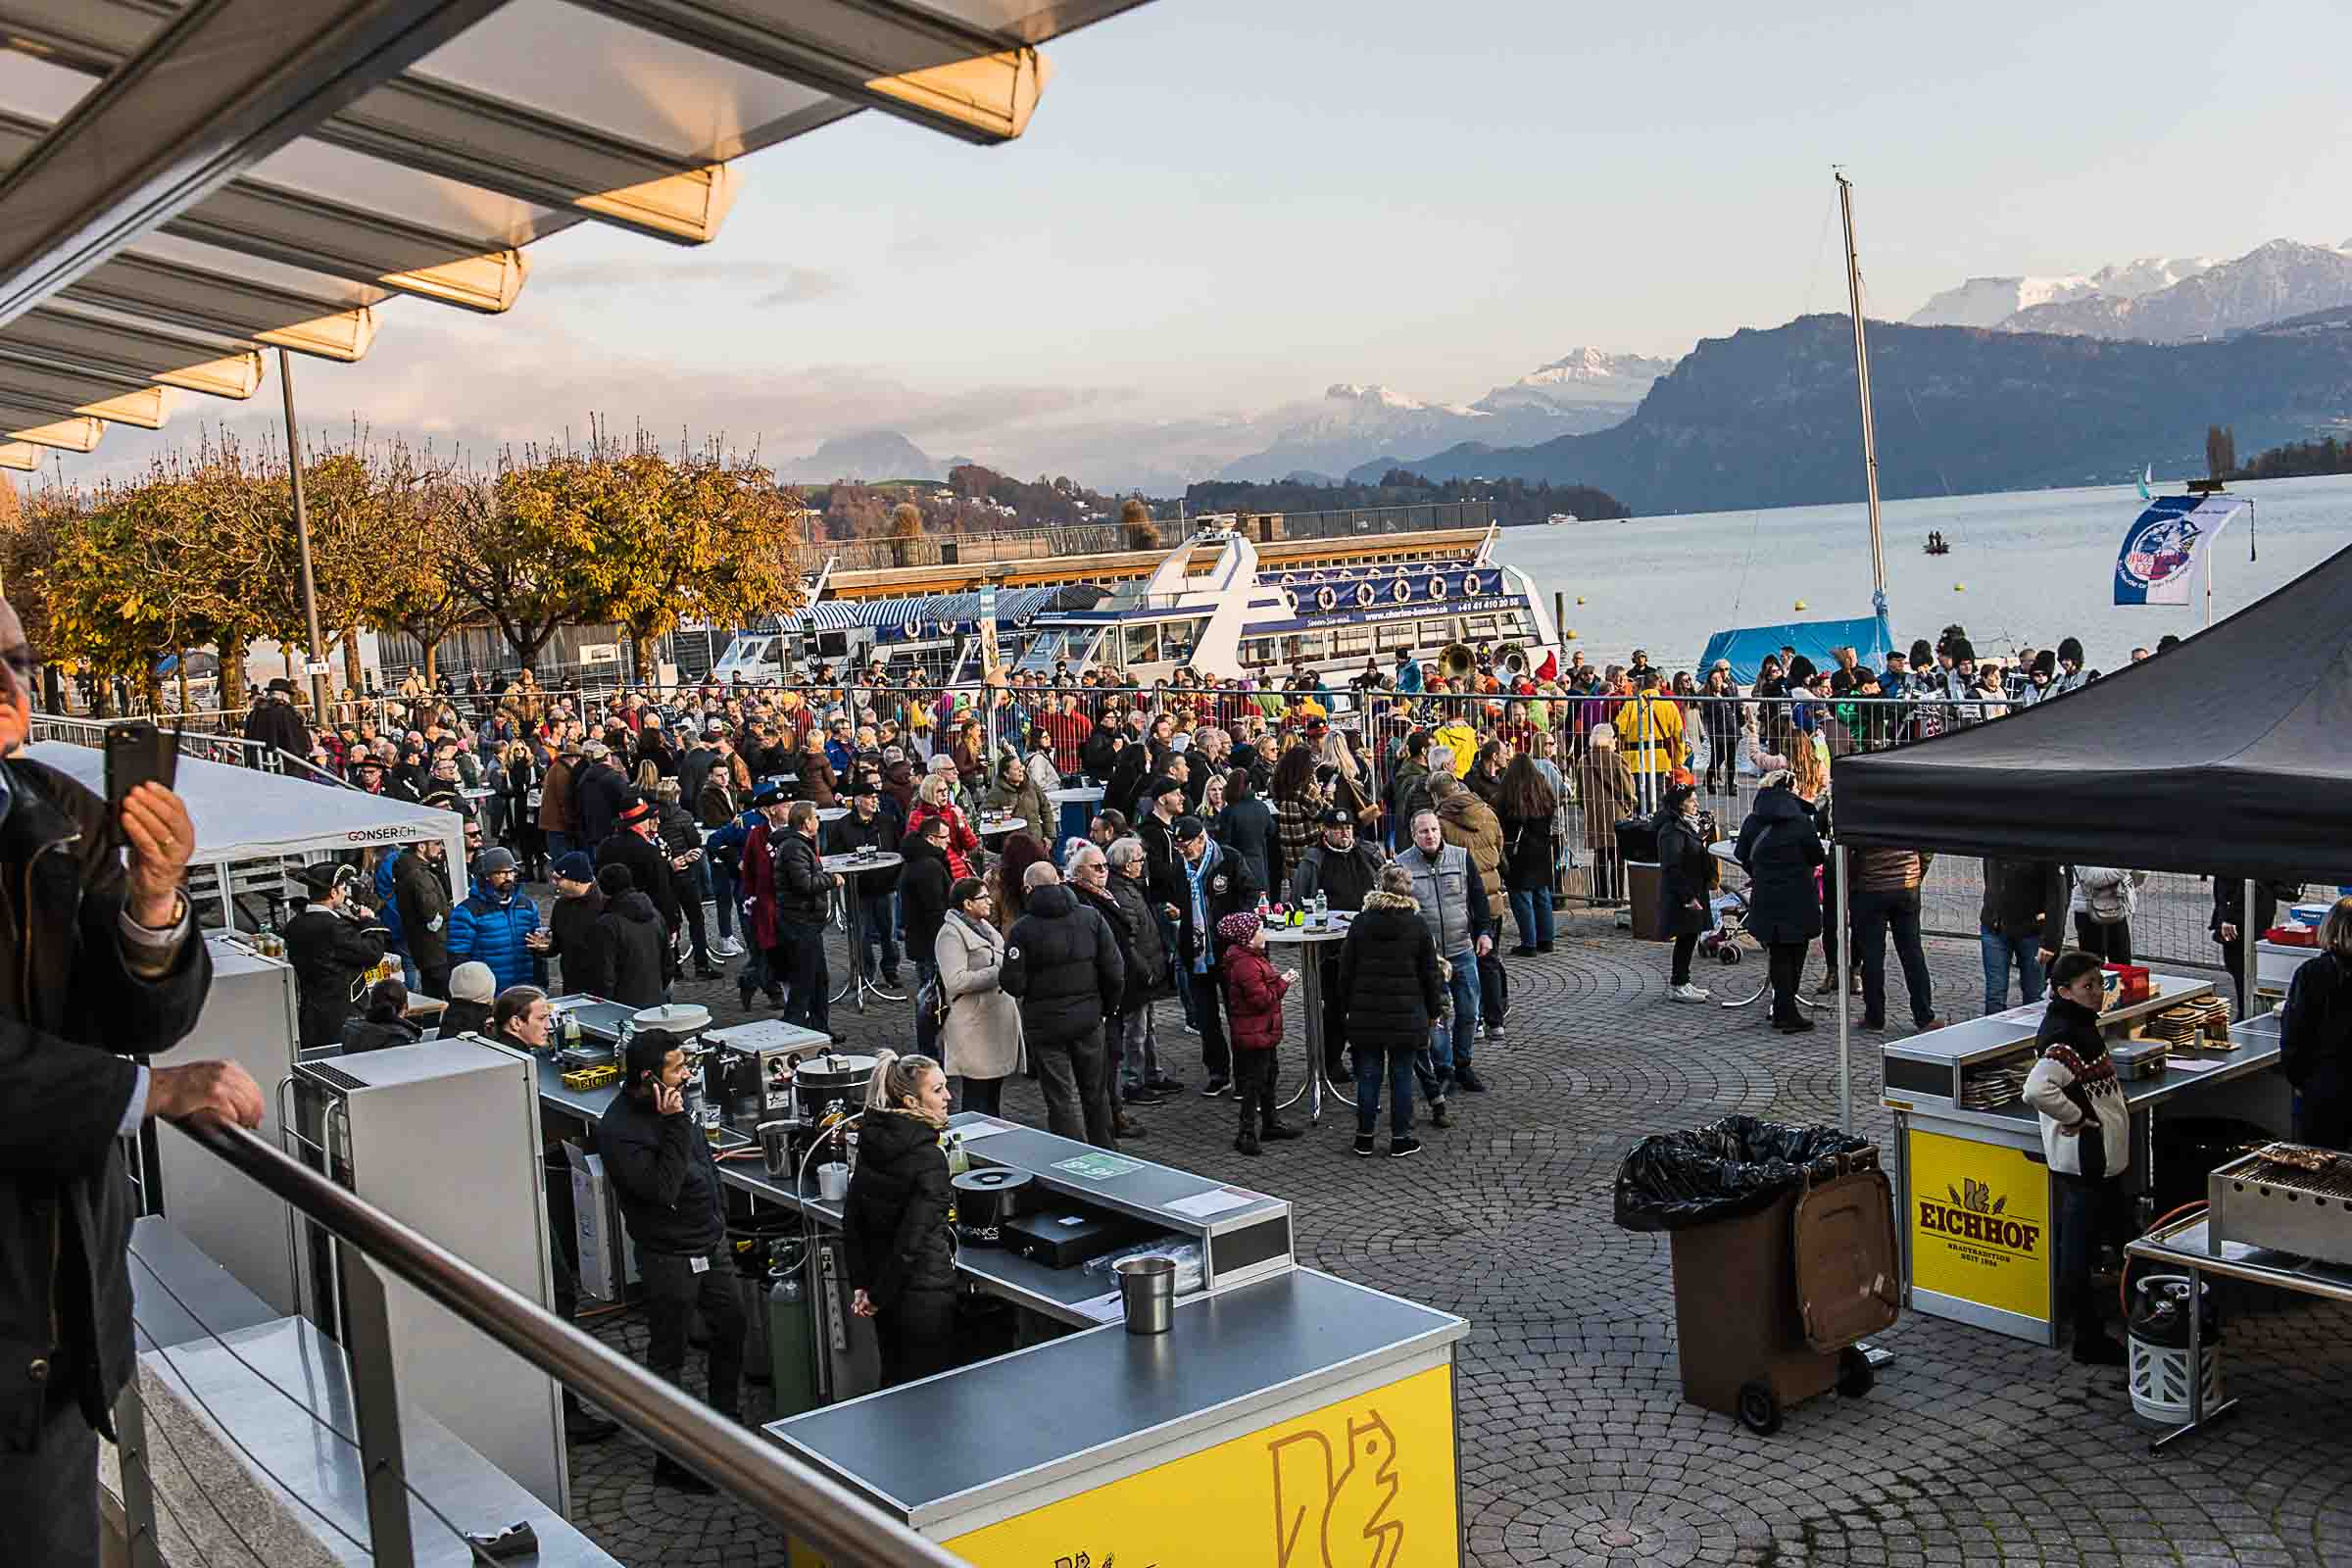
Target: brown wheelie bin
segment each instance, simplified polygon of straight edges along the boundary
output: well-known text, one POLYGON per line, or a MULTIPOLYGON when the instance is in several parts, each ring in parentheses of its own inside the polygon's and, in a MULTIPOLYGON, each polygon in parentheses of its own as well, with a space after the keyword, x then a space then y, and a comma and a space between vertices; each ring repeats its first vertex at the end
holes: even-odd
POLYGON ((1644 1141, 1619 1175, 1619 1220, 1630 1228, 1670 1230, 1682 1388, 1687 1400, 1735 1417, 1761 1435, 1778 1430, 1787 1405, 1830 1391, 1858 1397, 1872 1386, 1873 1369, 1855 1342, 1893 1323, 1899 1300, 1891 1186, 1878 1164, 1875 1147, 1823 1128, 1793 1129, 1738 1116, 1696 1133, 1644 1141), (1668 1200, 1643 1208, 1637 1195, 1629 1205, 1628 1182, 1659 1177, 1662 1160, 1680 1157, 1679 1188, 1668 1200), (1645 1150, 1654 1155, 1646 1172, 1635 1170, 1645 1150))

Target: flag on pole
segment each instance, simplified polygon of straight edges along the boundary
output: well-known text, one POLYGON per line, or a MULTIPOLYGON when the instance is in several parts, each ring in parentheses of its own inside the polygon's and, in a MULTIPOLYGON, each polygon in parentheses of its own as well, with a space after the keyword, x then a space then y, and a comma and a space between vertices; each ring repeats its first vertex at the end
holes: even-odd
POLYGON ((2203 554, 2230 521, 2250 507, 2244 499, 2218 495, 2169 496, 2155 499, 2128 529, 2119 552, 2115 574, 2114 601, 2116 605, 2187 605, 2196 567, 2203 554))

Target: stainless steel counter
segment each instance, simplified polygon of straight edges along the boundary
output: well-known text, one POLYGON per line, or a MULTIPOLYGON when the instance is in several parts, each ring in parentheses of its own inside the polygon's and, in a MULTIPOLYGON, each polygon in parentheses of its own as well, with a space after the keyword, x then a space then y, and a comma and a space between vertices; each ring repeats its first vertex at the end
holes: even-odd
POLYGON ((789 1449, 913 1526, 944 1539, 979 1516, 1025 1512, 1226 1435, 1269 1425, 1290 1410, 1344 1396, 1344 1391, 1443 1363, 1468 1328, 1463 1320, 1311 1270, 1297 1268, 1266 1281, 1180 1301, 1170 1334, 1134 1337, 1117 1325, 1068 1337, 935 1378, 777 1422, 764 1429, 789 1449))

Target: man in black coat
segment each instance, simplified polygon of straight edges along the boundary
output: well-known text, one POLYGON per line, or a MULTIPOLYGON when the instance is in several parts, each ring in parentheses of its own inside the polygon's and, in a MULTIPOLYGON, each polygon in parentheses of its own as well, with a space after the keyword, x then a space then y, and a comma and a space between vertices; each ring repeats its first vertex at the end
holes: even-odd
POLYGON ((2040 950, 2059 951, 2063 946, 2066 891, 2060 866, 2054 861, 1987 857, 1983 860, 1980 941, 1985 984, 1985 1013, 1999 1012, 2007 1006, 2007 975, 2013 967, 2017 973, 2022 1004, 2040 1003, 2044 993, 2044 964, 2040 950), (2045 934, 2055 909, 2057 923, 2045 934))
POLYGON ((786 828, 774 850, 778 945, 770 954, 770 974, 783 979, 788 987, 783 1020, 829 1034, 830 976, 824 949, 832 890, 839 880, 823 870, 817 844, 817 807, 807 801, 794 801, 788 810, 786 828))
POLYGON ((611 998, 612 979, 609 960, 596 938, 596 923, 608 905, 597 880, 598 872, 587 853, 575 850, 561 858, 551 869, 551 880, 558 897, 550 909, 546 926, 525 940, 538 939, 533 948, 544 956, 560 958, 562 992, 611 998))
POLYGON ((307 725, 295 705, 296 689, 292 681, 281 677, 270 681, 262 699, 248 715, 243 726, 243 738, 267 745, 300 759, 309 760, 313 743, 307 725))
POLYGON ((1124 978, 1119 999, 1104 1011, 1103 1030, 1115 1133, 1122 1138, 1143 1137, 1146 1129, 1124 1110, 1125 1103, 1159 1103, 1159 1096, 1140 1086, 1125 1090, 1122 1083, 1135 1077, 1122 1057, 1128 1012, 1149 1003, 1152 982, 1137 961, 1135 935, 1109 888, 1110 867, 1103 848, 1082 841, 1070 850, 1067 887, 1080 905, 1098 914, 1113 938, 1124 978))
POLYGON ((1116 1147, 1108 1059, 1102 1032, 1103 1021, 1119 1009, 1126 979, 1116 940, 1102 916, 1077 900, 1050 862, 1038 862, 1023 875, 1026 909, 1007 934, 1000 986, 1019 1001, 1023 1033, 1047 1102, 1050 1132, 1110 1150, 1116 1147))
POLYGON ((580 843, 600 846, 611 833, 630 792, 627 780, 611 763, 611 748, 602 740, 592 740, 582 745, 582 762, 574 773, 572 783, 574 812, 580 843))
POLYGON ((344 1023, 355 1013, 365 990, 361 977, 384 957, 389 938, 388 929, 355 899, 359 872, 348 864, 326 861, 303 866, 296 876, 312 892, 306 907, 288 922, 283 934, 288 964, 294 969, 298 986, 298 1041, 304 1049, 340 1047, 344 1023))
POLYGON ((1173 961, 1180 972, 1189 976, 1195 1022, 1201 1037, 1202 1059, 1207 1076, 1202 1096, 1216 1099, 1231 1082, 1231 1055, 1222 1021, 1221 969, 1222 946, 1215 929, 1225 915, 1252 908, 1263 892, 1252 880, 1245 863, 1214 841, 1200 818, 1187 816, 1177 820, 1171 833, 1179 858, 1174 901, 1177 908, 1173 961))
MULTIPOLYGON (((629 867, 636 890, 647 895, 660 914, 667 952, 674 956, 676 934, 680 926, 681 908, 674 878, 675 864, 661 845, 658 807, 651 801, 634 796, 620 808, 612 832, 599 844, 595 858, 599 868, 615 863, 629 867)), ((666 973, 674 973, 674 963, 664 968, 666 973)))
MULTIPOLYGON (((1377 887, 1380 869, 1386 858, 1376 843, 1357 836, 1355 816, 1344 808, 1330 807, 1320 816, 1321 842, 1307 853, 1294 876, 1294 897, 1302 905, 1321 892, 1330 910, 1357 911, 1377 887)), ((1314 946, 1323 1004, 1323 1038, 1328 1075, 1335 1081, 1345 1081, 1344 1001, 1340 973, 1340 943, 1327 942, 1314 946)))
POLYGON ((410 956, 416 965, 422 993, 430 997, 447 999, 451 965, 447 951, 449 918, 453 905, 445 871, 446 848, 439 838, 425 838, 396 859, 392 875, 392 893, 410 956))
MULTIPOLYGON (((853 900, 853 912, 862 936, 858 960, 869 981, 874 977, 877 960, 883 984, 895 988, 899 983, 898 968, 902 956, 897 936, 898 916, 896 893, 902 867, 887 866, 856 874, 847 885, 853 900)), ((856 782, 850 814, 829 824, 823 837, 825 855, 842 855, 869 849, 885 856, 903 854, 899 828, 882 808, 878 783, 872 774, 861 774, 856 782)))
POLYGON ((0 956, 0 1337, 10 1353, 0 1375, 0 1502, 9 1561, 80 1567, 99 1563, 98 1436, 116 1437, 111 1411, 135 1363, 126 1249, 131 1213, 120 1144, 148 1117, 209 1113, 250 1129, 262 1123, 264 1096, 243 1069, 222 1061, 148 1067, 146 1056, 168 1051, 196 1025, 212 967, 180 887, 196 834, 183 804, 161 784, 141 784, 118 811, 58 771, 16 756, 29 730, 31 654, 14 611, 0 600, 0 884, 9 891, 8 952, 0 956))
POLYGON ((925 817, 921 832, 901 842, 906 860, 900 879, 898 896, 902 900, 908 952, 915 964, 919 986, 936 972, 936 939, 949 910, 949 898, 954 879, 945 856, 951 826, 947 817, 936 814, 925 817))
MULTIPOLYGON (((691 1320, 699 1308, 709 1339, 709 1402, 722 1417, 738 1418, 746 1323, 731 1250, 727 1247, 719 1178, 705 1133, 684 1114, 683 1086, 688 1070, 679 1040, 667 1031, 648 1029, 633 1036, 623 1061, 623 1087, 599 1121, 598 1144, 627 1230, 636 1247, 646 1292, 649 1326, 648 1370, 676 1384, 681 1381, 691 1320)), ((654 1467, 654 1483, 700 1495, 714 1490, 691 1471, 658 1451, 654 1467)))
POLYGON ((673 951, 652 901, 636 886, 629 866, 615 862, 603 865, 597 872, 597 886, 607 906, 594 923, 593 942, 611 980, 607 999, 639 1010, 664 1002, 668 976, 667 955, 673 951))

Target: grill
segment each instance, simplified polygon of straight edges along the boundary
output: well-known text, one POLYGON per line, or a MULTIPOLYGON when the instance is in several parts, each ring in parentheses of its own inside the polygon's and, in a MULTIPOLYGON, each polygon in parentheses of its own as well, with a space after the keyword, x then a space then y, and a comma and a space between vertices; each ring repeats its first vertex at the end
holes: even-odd
POLYGON ((2215 1169, 2209 1177, 2209 1248, 2217 1253, 2226 1240, 2337 1263, 2352 1263, 2352 1157, 2303 1146, 2275 1144, 2215 1169))

